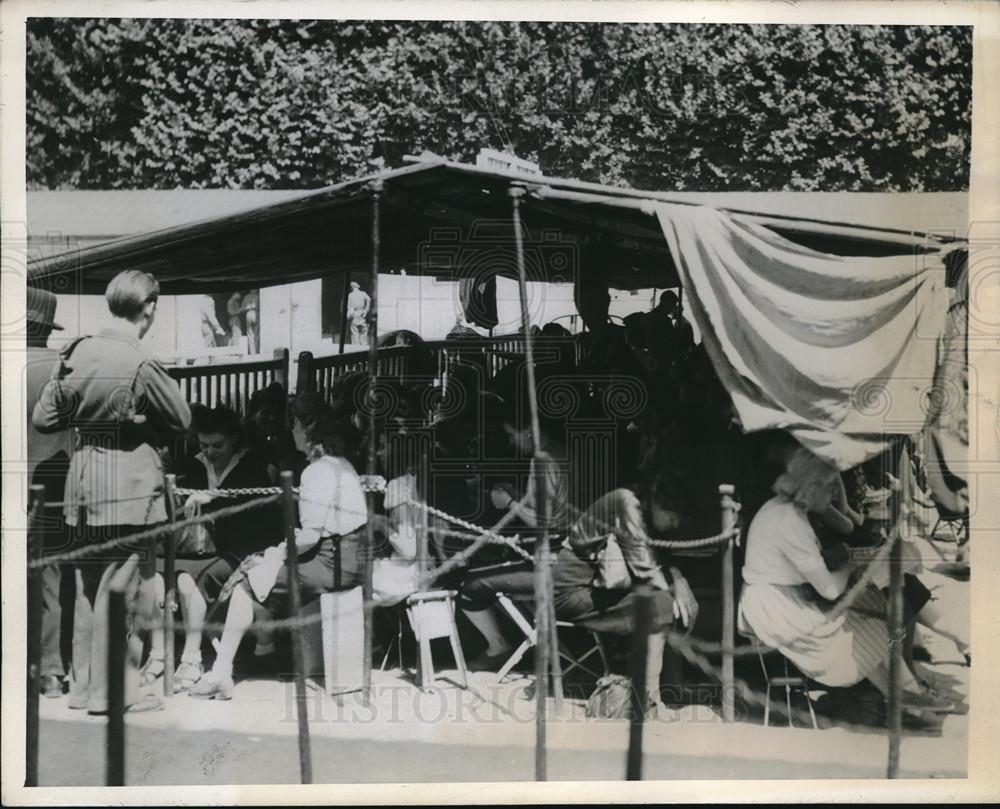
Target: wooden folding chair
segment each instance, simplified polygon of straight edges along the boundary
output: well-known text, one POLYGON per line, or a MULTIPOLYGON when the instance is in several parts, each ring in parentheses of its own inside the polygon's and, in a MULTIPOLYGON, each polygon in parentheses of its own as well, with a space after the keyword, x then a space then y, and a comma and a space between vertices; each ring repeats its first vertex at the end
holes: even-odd
POLYGON ((422 690, 436 682, 436 673, 434 667, 430 640, 438 638, 445 638, 449 640, 455 661, 458 668, 461 688, 467 688, 467 673, 464 655, 459 638, 455 618, 455 608, 454 599, 457 591, 449 590, 434 591, 414 593, 406 599, 407 615, 418 644, 418 684, 422 690))
MULTIPOLYGON (((596 679, 606 675, 609 670, 607 657, 602 643, 598 634, 565 621, 557 621, 557 629, 573 629, 583 632, 588 632, 594 643, 581 654, 575 655, 570 647, 560 639, 559 644, 559 657, 567 664, 562 670, 563 678, 571 671, 578 668, 586 672, 596 679), (604 673, 597 673, 585 663, 595 654, 599 656, 604 673)), ((525 637, 498 672, 498 677, 501 681, 520 661, 529 649, 537 644, 537 633, 535 628, 526 616, 513 602, 509 597, 502 593, 497 593, 497 605, 508 615, 525 637)))

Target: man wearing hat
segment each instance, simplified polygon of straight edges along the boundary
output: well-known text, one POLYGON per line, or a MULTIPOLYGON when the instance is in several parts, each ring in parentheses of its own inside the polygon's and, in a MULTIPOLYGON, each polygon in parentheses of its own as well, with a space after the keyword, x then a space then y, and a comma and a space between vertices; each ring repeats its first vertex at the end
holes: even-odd
POLYGON ((358 282, 352 281, 350 285, 351 290, 347 300, 347 316, 350 323, 352 345, 368 345, 368 316, 371 304, 370 296, 362 290, 358 282))
MULTIPOLYGON (((57 297, 49 291, 28 287, 26 306, 27 338, 27 357, 25 385, 27 401, 27 472, 30 483, 44 485, 47 504, 62 501, 73 441, 69 430, 43 435, 33 426, 31 415, 43 389, 58 361, 58 351, 48 348, 47 343, 51 331, 63 329, 54 319, 57 297)), ((48 697, 55 698, 62 695, 64 671, 60 648, 62 612, 60 602, 61 566, 54 564, 41 569, 43 612, 42 620, 41 661, 42 692, 48 697)), ((46 509, 45 546, 50 550, 57 550, 65 536, 65 527, 59 509, 46 509)))

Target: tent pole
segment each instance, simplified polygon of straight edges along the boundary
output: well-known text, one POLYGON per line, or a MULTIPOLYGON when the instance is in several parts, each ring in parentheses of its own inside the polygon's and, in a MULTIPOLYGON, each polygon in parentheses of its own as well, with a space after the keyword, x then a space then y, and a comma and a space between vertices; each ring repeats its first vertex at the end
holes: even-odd
POLYGON ((344 354, 347 328, 347 317, 348 303, 349 287, 351 275, 349 271, 345 271, 343 280, 342 289, 341 316, 339 332, 339 354, 344 354))
POLYGON ((527 371, 528 398, 533 446, 533 479, 537 519, 535 559, 535 594, 536 608, 535 625, 538 642, 535 648, 536 670, 535 686, 536 713, 535 781, 547 781, 546 742, 546 718, 550 646, 554 637, 554 627, 550 627, 550 614, 549 600, 551 596, 548 540, 546 527, 547 509, 544 465, 547 461, 542 452, 532 340, 528 307, 526 271, 524 257, 520 204, 526 192, 524 184, 514 182, 507 192, 512 202, 512 220, 518 269, 518 278, 522 328, 524 333, 525 363, 527 371))
MULTIPOLYGON (((370 304, 368 318, 368 393, 367 397, 369 442, 368 448, 367 475, 372 476, 376 475, 378 445, 375 391, 377 376, 378 281, 380 258, 380 220, 383 185, 381 179, 372 183, 372 223, 371 238, 372 252, 370 304)), ((369 489, 366 496, 368 514, 366 547, 364 557, 363 608, 364 624, 363 677, 364 699, 367 704, 371 704, 371 670, 373 642, 373 611, 371 606, 373 589, 373 569, 375 542, 375 493, 369 489)))
POLYGON ((902 695, 903 645, 905 634, 903 623, 903 576, 901 562, 902 541, 908 534, 912 492, 911 470, 908 446, 904 443, 896 472, 901 484, 896 524, 890 540, 893 546, 889 556, 890 589, 888 610, 890 646, 889 671, 888 718, 889 744, 888 749, 887 778, 892 779, 898 778, 902 721, 902 695))

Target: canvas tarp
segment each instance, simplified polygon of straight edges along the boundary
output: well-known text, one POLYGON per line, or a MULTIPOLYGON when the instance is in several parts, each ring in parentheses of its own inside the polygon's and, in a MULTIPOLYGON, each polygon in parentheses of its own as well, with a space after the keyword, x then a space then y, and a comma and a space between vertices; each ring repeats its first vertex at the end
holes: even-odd
POLYGON ((871 258, 830 255, 802 247, 749 220, 708 207, 690 207, 661 203, 654 207, 682 280, 686 300, 714 367, 728 390, 745 431, 782 428, 816 453, 845 470, 885 450, 888 436, 919 433, 927 421, 927 398, 934 382, 938 343, 944 327, 947 301, 942 253, 871 258))

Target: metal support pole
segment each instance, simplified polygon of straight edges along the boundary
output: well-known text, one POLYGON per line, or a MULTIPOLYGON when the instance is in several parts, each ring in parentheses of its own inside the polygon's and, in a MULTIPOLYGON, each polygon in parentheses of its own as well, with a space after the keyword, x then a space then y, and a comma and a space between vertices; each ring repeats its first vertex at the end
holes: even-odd
MULTIPOLYGON (((368 393, 367 397, 368 413, 368 444, 367 475, 374 476, 377 471, 377 450, 378 444, 375 387, 377 376, 378 282, 380 263, 380 225, 383 185, 380 180, 372 184, 372 210, 371 235, 372 261, 370 277, 370 305, 368 317, 368 393)), ((370 491, 365 494, 368 514, 364 563, 363 594, 364 647, 363 656, 363 694, 365 703, 370 705, 372 688, 373 620, 372 602, 375 537, 375 493, 370 491)))
POLYGON ((550 627, 550 606, 551 588, 549 552, 547 532, 547 508, 544 469, 545 458, 542 453, 533 352, 527 296, 527 282, 520 211, 520 201, 525 193, 524 184, 514 182, 508 191, 512 204, 512 221, 515 240, 522 328, 524 334, 525 362, 527 372, 528 396, 533 444, 533 481, 535 488, 535 501, 537 518, 535 564, 536 634, 538 641, 535 649, 536 661, 536 741, 535 778, 539 781, 546 781, 546 730, 545 725, 547 704, 549 663, 555 627, 550 627))
MULTIPOLYGON (((721 566, 722 616, 722 692, 721 697, 722 717, 724 722, 734 722, 735 716, 734 663, 732 651, 735 643, 734 557, 734 540, 730 537, 723 547, 721 566)), ((732 484, 723 484, 718 487, 721 509, 721 530, 726 533, 736 526, 736 506, 733 496, 735 489, 732 484)))
POLYGON ((902 541, 908 532, 912 492, 911 472, 908 449, 904 445, 900 458, 900 465, 897 473, 902 485, 899 500, 899 508, 891 540, 893 546, 889 556, 889 628, 890 646, 889 667, 888 720, 887 725, 889 733, 887 778, 894 779, 898 777, 902 720, 902 697, 903 645, 905 630, 903 623, 903 576, 901 564, 902 541))
MULTIPOLYGON (((427 509, 430 492, 430 470, 426 451, 422 454, 421 465, 421 473, 419 485, 419 496, 423 506, 419 516, 419 522, 417 535, 418 539, 418 581, 423 581, 431 566, 430 556, 429 513, 427 509)), ((412 506, 406 506, 407 511, 412 514, 412 506)))
POLYGON ((125 786, 125 753, 124 702, 125 659, 127 640, 125 594, 123 589, 112 588, 109 593, 108 705, 108 718, 106 756, 106 785, 111 786, 125 786))
MULTIPOLYGON (((41 687, 41 642, 43 605, 42 600, 42 570, 38 567, 27 569, 27 670, 25 787, 38 786, 39 716, 39 699, 41 687)), ((29 562, 42 559, 44 541, 41 518, 45 502, 45 490, 43 485, 36 484, 29 487, 29 501, 27 545, 27 558, 29 562)))
MULTIPOLYGON (((312 768, 306 697, 303 648, 301 636, 302 628, 297 626, 291 629, 292 651, 295 681, 295 689, 301 783, 306 784, 312 783, 312 768)), ((299 617, 301 608, 298 574, 298 552, 296 542, 296 510, 292 486, 294 473, 284 470, 281 474, 282 501, 286 543, 286 558, 285 563, 288 570, 290 605, 290 613, 292 617, 299 617)))
POLYGON ((348 327, 347 323, 348 297, 350 290, 351 273, 345 270, 342 291, 342 296, 341 315, 339 339, 339 354, 343 354, 345 348, 346 336, 348 327))
POLYGON ((631 710, 626 779, 630 781, 642 780, 642 755, 644 719, 648 704, 646 677, 649 637, 652 626, 652 603, 653 595, 650 587, 644 584, 639 586, 636 591, 635 615, 636 625, 631 663, 631 710))
MULTIPOLYGON (((175 562, 178 533, 176 531, 167 535, 164 541, 164 594, 163 613, 164 671, 164 696, 170 698, 174 696, 175 650, 175 625, 176 583, 175 562)), ((177 522, 176 507, 176 474, 165 474, 165 497, 168 520, 172 523, 177 522)))
POLYGON ((553 584, 551 575, 552 557, 549 553, 549 562, 546 576, 547 602, 549 615, 548 620, 550 631, 550 663, 555 710, 557 715, 561 714, 563 706, 563 683, 559 647, 557 618, 555 612, 553 584))
POLYGON ((109 583, 108 625, 108 720, 106 742, 106 785, 111 786, 125 786, 125 729, 124 716, 126 705, 125 697, 126 661, 128 638, 126 591, 130 579, 135 573, 138 566, 138 556, 133 554, 116 572, 109 583))

